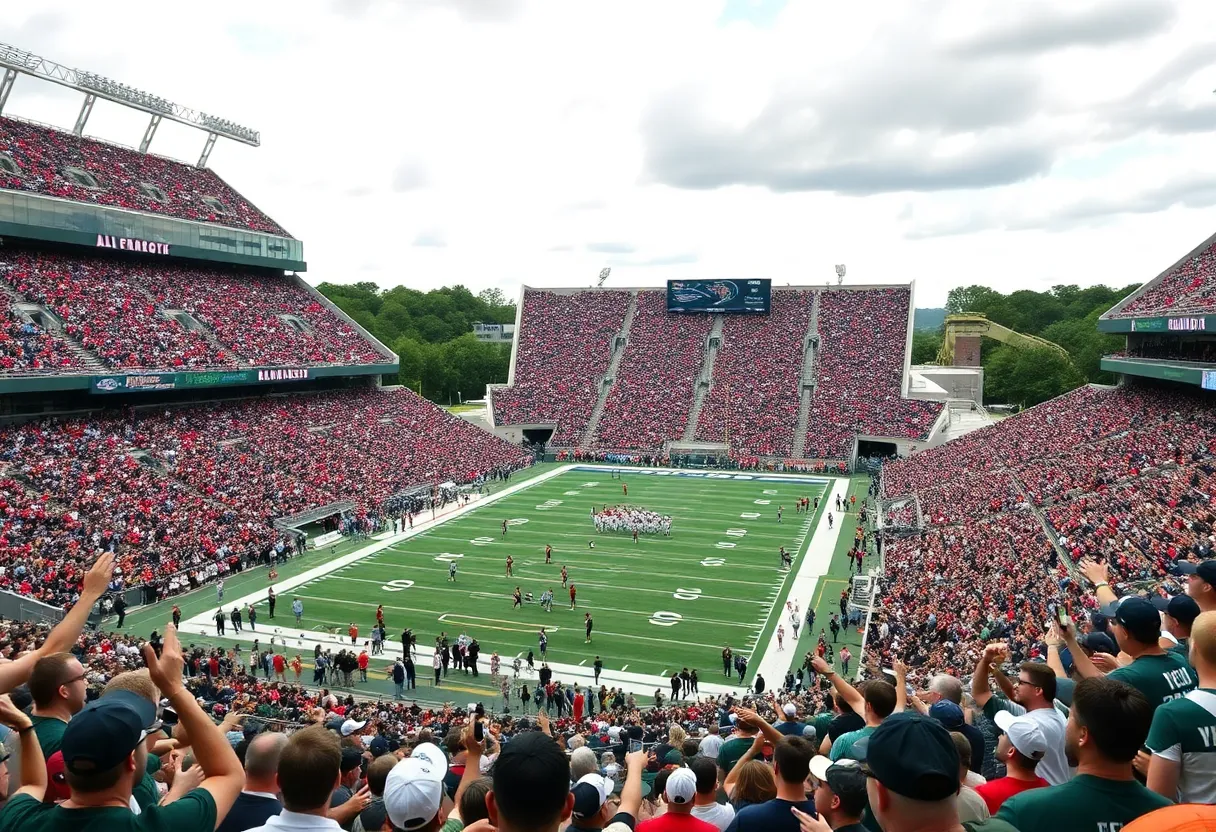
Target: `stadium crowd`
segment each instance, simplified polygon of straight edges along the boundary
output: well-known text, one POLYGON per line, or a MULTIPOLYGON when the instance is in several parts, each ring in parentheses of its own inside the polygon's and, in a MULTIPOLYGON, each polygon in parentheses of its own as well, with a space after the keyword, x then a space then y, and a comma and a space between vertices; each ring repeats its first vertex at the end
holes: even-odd
MULTIPOLYGON (((0 260, 0 279, 24 300, 44 306, 64 323, 63 334, 99 357, 109 369, 204 369, 246 366, 305 366, 336 363, 382 363, 389 360, 355 330, 323 306, 302 285, 287 277, 189 267, 167 263, 127 262, 100 256, 68 256, 27 249, 7 248, 0 260), (188 312, 203 328, 192 329, 165 313, 169 310, 188 312)), ((24 369, 31 361, 15 362, 13 369, 24 369)), ((57 358, 65 353, 56 349, 51 355, 57 358)), ((57 366, 77 366, 56 361, 57 366)))
POLYGON ((924 438, 942 411, 941 403, 902 399, 902 385, 909 316, 910 290, 902 288, 858 290, 825 290, 819 294, 818 322, 820 341, 817 357, 816 385, 807 427, 807 438, 804 455, 810 458, 840 459, 849 457, 854 435, 924 438))
POLYGON ((712 323, 710 315, 673 315, 666 312, 666 293, 661 291, 642 291, 637 294, 637 307, 628 338, 628 343, 603 411, 593 443, 596 448, 647 451, 662 448, 667 441, 680 439, 686 427, 695 396, 694 386, 704 359, 705 345, 712 323))
POLYGON ((6 473, 0 483, 0 585, 57 606, 73 603, 81 564, 100 550, 116 551, 125 586, 134 586, 154 575, 165 590, 190 588, 265 557, 283 539, 269 524, 275 517, 350 499, 359 515, 394 510, 389 501, 409 486, 447 481, 470 484, 489 474, 506 473, 530 464, 531 456, 403 389, 391 391, 366 390, 270 398, 155 412, 112 413, 79 419, 30 423, 0 429, 0 464, 6 473), (167 579, 178 574, 189 578, 171 587, 167 579))
POLYGON ((1210 314, 1216 305, 1216 243, 1185 259, 1162 276, 1159 282, 1146 288, 1120 309, 1106 317, 1119 318, 1150 316, 1203 315, 1210 314))
POLYGON ((726 318, 723 329, 723 342, 714 364, 712 383, 704 401, 695 438, 702 441, 725 442, 740 453, 761 456, 788 457, 791 453, 800 400, 799 380, 803 365, 805 340, 817 296, 815 292, 777 289, 773 291, 770 315, 737 315, 726 318))
POLYGON ((511 386, 497 389, 490 393, 496 424, 557 423, 552 442, 557 445, 577 444, 586 428, 600 393, 600 381, 611 365, 615 336, 621 331, 632 296, 626 291, 583 291, 568 294, 528 289, 524 296, 520 331, 511 386))
POLYGON ((291 235, 230 187, 212 170, 59 131, 51 127, 0 117, 0 153, 9 158, 16 170, 11 172, 6 164, 0 164, 0 188, 33 192, 80 202, 93 203, 259 231, 281 236, 291 235), (82 184, 68 172, 71 167, 92 176, 96 186, 82 184), (219 201, 222 211, 204 200, 204 196, 219 201))
MULTIPOLYGON (((135 828, 269 830, 553 830, 740 832, 755 830, 927 832, 1000 832, 1048 829, 1197 830, 1213 823, 1216 794, 1210 773, 1216 750, 1192 739, 1216 728, 1216 716, 1202 706, 1216 686, 1216 573, 1198 571, 1184 595, 1167 604, 1166 624, 1187 620, 1183 654, 1156 646, 1162 622, 1151 603, 1126 599, 1112 615, 1109 637, 1128 652, 1126 663, 1106 674, 1104 660, 1068 620, 1047 631, 1046 661, 1016 662, 1011 654, 1026 622, 1011 620, 977 656, 970 678, 939 673, 908 686, 909 670, 898 653, 892 657, 892 679, 850 683, 824 657, 811 655, 782 689, 639 708, 633 694, 574 691, 554 719, 544 707, 534 719, 490 706, 422 708, 416 702, 358 699, 300 685, 301 663, 270 646, 255 657, 181 644, 173 624, 145 639, 84 630, 86 612, 112 580, 113 559, 103 554, 84 577, 81 602, 56 627, 0 622, 0 718, 7 770, 0 768, 0 830, 106 824, 135 828), (1072 679, 1061 665, 1071 651, 1072 679)), ((1099 600, 1114 598, 1096 572, 1090 577, 1099 600)), ((386 671, 401 690, 397 661, 386 671)))
POLYGON ((62 339, 21 315, 10 309, 0 333, 0 371, 12 370, 27 373, 33 372, 54 373, 66 370, 77 370, 83 365, 62 339))

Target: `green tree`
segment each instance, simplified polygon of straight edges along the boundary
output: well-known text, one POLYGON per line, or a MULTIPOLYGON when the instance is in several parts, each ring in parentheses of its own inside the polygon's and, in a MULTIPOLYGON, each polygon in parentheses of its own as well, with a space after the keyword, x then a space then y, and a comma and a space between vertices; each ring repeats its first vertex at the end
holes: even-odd
POLYGON ((936 363, 938 352, 941 346, 943 337, 941 332, 933 330, 921 330, 913 332, 911 364, 929 364, 936 363))
POLYGON ((1046 347, 1019 349, 1005 344, 991 350, 985 361, 985 400, 1028 407, 1056 397, 1085 383, 1085 379, 1070 358, 1046 347))

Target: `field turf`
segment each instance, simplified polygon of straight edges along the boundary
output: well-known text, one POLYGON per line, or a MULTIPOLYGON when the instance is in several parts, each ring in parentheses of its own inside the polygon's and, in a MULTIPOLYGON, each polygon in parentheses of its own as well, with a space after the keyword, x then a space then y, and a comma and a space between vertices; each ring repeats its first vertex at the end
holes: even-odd
POLYGON ((658 675, 694 666, 707 681, 720 675, 723 645, 749 655, 757 644, 764 645, 781 616, 769 613, 784 603, 787 573, 779 571, 779 546, 794 554, 796 571, 816 516, 795 513, 796 497, 822 495, 826 483, 809 478, 798 481, 652 474, 624 468, 622 480, 611 479, 610 471, 572 468, 551 479, 531 485, 280 595, 278 625, 294 597, 302 598, 305 612, 302 630, 345 631, 352 621, 360 627, 360 643, 370 634, 378 604, 383 604, 389 640, 398 644, 403 627, 412 628, 422 649, 432 644, 441 630, 453 638, 464 631, 481 641, 483 669, 494 649, 507 660, 536 649, 540 626, 549 633, 549 662, 590 667, 598 654, 608 669, 658 675), (672 536, 640 535, 637 545, 626 532, 597 534, 589 514, 605 505, 629 504, 672 516, 672 536), (564 563, 577 590, 577 609, 572 611, 559 574, 564 563), (513 611, 511 593, 517 585, 536 600, 513 611), (546 587, 556 592, 552 613, 544 613, 537 602, 546 587), (594 617, 593 644, 584 644, 584 612, 594 617), (505 577, 506 555, 514 556, 514 578, 505 577), (553 564, 544 564, 545 544, 553 546, 553 564), (449 581, 448 563, 459 565, 455 582, 449 581), (777 506, 784 506, 783 522, 777 523, 777 506))

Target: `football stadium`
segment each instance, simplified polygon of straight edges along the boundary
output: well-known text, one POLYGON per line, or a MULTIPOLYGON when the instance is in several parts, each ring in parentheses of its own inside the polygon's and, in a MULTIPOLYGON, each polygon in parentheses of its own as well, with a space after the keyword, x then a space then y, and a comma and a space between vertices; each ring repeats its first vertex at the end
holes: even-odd
MULTIPOLYGON (((504 760, 539 725, 569 752, 594 749, 590 770, 616 778, 635 740, 651 753, 641 777, 668 811, 678 811, 680 769, 720 737, 746 740, 709 786, 713 793, 746 748, 762 763, 803 760, 799 786, 848 790, 839 762, 872 733, 871 767, 885 731, 907 731, 929 767, 939 750, 984 781, 1037 772, 1053 787, 1065 781, 1064 720, 1110 719, 1103 697, 1123 697, 1126 723, 1145 722, 1143 793, 1211 803, 1212 721, 1194 711, 1209 746, 1195 749, 1147 716, 1216 683, 1216 572, 1213 501, 1216 490, 1216 235, 1187 253, 1161 251, 1162 270, 1095 320, 1123 346, 1099 357, 1116 384, 1086 384, 1021 411, 999 414, 983 406, 983 338, 1046 354, 1063 348, 972 314, 948 317, 938 364, 912 363, 916 283, 823 284, 779 285, 770 279, 688 279, 638 286, 521 287, 507 375, 486 386, 473 419, 401 384, 402 358, 308 280, 305 246, 207 164, 218 141, 260 145, 258 131, 0 44, 0 291, 5 313, 0 335, 0 630, 17 716, 1 714, 17 739, 27 707, 38 725, 58 714, 69 773, 72 727, 102 704, 130 673, 151 661, 152 700, 196 736, 194 710, 246 741, 320 722, 368 758, 435 742, 473 768, 482 744, 462 736, 471 705, 504 760), (27 121, 4 107, 16 77, 70 87, 86 101, 74 128, 27 121), (138 150, 83 134, 95 99, 142 112, 149 126, 138 150), (197 129, 204 152, 195 164, 151 152, 162 119, 197 129), (143 654, 173 656, 180 640, 184 682, 143 654), (1037 710, 1059 720, 1041 731, 1009 727, 1037 710), (972 747, 969 762, 953 747, 943 726, 972 747)), ((154 756, 176 767, 181 744, 169 738, 154 756)), ((1039 829, 1029 803, 1017 803, 1025 832, 1039 829)), ((209 778, 219 759, 200 747, 197 760, 209 778)), ((69 775, 61 797, 79 795, 80 774, 69 775)))

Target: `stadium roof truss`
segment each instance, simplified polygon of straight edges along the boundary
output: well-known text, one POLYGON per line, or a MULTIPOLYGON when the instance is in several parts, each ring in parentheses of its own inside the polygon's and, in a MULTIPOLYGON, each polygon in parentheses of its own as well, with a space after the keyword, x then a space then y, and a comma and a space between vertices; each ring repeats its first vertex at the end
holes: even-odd
POLYGON ((216 140, 221 136, 255 147, 260 146, 260 132, 228 120, 176 104, 165 99, 120 83, 99 74, 67 67, 4 43, 0 43, 0 67, 4 68, 3 78, 0 82, 0 114, 4 109, 18 74, 22 73, 80 91, 85 97, 72 132, 80 138, 96 100, 101 98, 150 114, 150 120, 138 149, 142 153, 146 153, 161 121, 166 118, 205 131, 208 135, 196 167, 205 167, 216 140))

